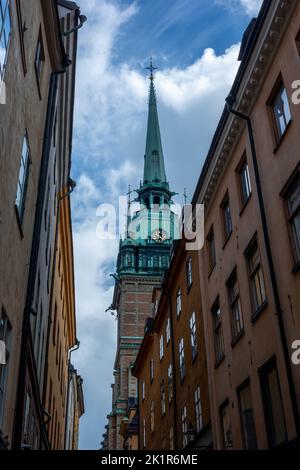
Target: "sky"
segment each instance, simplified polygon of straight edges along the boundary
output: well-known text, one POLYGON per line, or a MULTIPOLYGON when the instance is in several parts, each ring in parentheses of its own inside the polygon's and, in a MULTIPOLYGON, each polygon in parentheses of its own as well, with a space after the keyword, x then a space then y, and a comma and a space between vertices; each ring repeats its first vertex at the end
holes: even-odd
POLYGON ((184 188, 191 199, 214 132, 239 64, 237 60, 242 35, 252 17, 256 16, 263 0, 78 0, 82 12, 89 20, 80 31, 77 68, 72 177, 77 181, 77 187, 72 196, 72 207, 76 290, 77 336, 80 341, 80 349, 72 354, 72 360, 84 380, 85 412, 80 425, 80 449, 99 449, 107 415, 111 410, 111 387, 116 347, 116 320, 106 309, 111 305, 114 285, 110 275, 115 269, 119 243, 117 239, 101 239, 97 230, 100 219, 99 205, 112 203, 118 210, 118 197, 127 194, 129 183, 133 189, 138 187, 143 174, 143 159, 145 150, 149 84, 147 68, 150 56, 158 69, 155 82, 167 176, 172 190, 178 192, 177 201, 183 203, 184 188))

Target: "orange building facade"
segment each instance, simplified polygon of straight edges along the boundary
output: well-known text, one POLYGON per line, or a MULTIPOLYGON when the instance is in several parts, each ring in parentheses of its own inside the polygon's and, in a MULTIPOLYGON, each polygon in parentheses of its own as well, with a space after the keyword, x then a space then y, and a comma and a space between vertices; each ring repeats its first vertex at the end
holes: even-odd
POLYGON ((300 28, 300 3, 295 1, 265 1, 257 19, 251 23, 243 39, 240 55, 241 65, 231 91, 197 186, 193 202, 205 204, 205 246, 199 253, 200 282, 207 357, 214 449, 259 449, 296 447, 300 436, 299 406, 300 402, 300 367, 292 362, 294 340, 300 339, 300 279, 299 275, 300 255, 300 235, 299 214, 300 174, 298 144, 300 132, 300 108, 293 100, 293 84, 300 76, 299 34, 300 28))
POLYGON ((135 364, 134 371, 139 383, 139 449, 182 449, 187 447, 210 448, 212 444, 205 349, 205 344, 199 284, 198 253, 194 251, 190 252, 185 249, 185 240, 178 241, 173 253, 170 267, 161 289, 155 289, 153 294, 154 316, 147 321, 145 336, 135 364))

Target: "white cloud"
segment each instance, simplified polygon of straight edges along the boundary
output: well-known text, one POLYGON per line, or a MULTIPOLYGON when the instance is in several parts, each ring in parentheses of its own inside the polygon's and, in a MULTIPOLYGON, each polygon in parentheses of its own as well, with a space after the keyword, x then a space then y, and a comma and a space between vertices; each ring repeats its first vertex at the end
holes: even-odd
POLYGON ((186 111, 196 102, 200 103, 208 96, 212 97, 219 90, 223 90, 231 84, 237 69, 238 64, 236 60, 239 49, 239 45, 232 45, 223 55, 217 56, 214 50, 210 48, 206 49, 201 57, 192 65, 184 69, 173 68, 157 74, 157 82, 161 98, 165 105, 180 113, 186 111))
MULTIPOLYGON (((105 418, 111 407, 111 385, 116 342, 116 322, 105 310, 112 301, 113 286, 109 275, 115 268, 118 240, 101 241, 96 236, 97 217, 96 210, 100 203, 117 203, 119 195, 125 194, 129 183, 136 188, 142 175, 147 113, 148 81, 143 70, 144 64, 138 67, 117 58, 117 40, 121 37, 122 29, 138 11, 136 3, 121 7, 105 0, 81 0, 81 9, 89 18, 87 25, 81 30, 77 77, 77 99, 75 112, 74 167, 79 174, 78 186, 73 196, 73 211, 75 266, 76 273, 78 333, 82 345, 74 357, 79 371, 84 378, 86 401, 86 414, 82 421, 80 439, 82 448, 96 447, 104 428, 105 418)), ((162 135, 167 171, 173 189, 181 193, 186 186, 190 198, 213 133, 238 66, 237 59, 239 45, 234 45, 219 56, 209 47, 190 67, 161 69, 158 73, 156 84, 162 135)))
POLYGON ((246 13, 251 16, 252 15, 256 15, 258 12, 262 4, 262 0, 240 0, 241 5, 245 8, 246 13))
POLYGON ((224 6, 235 11, 241 11, 245 12, 248 16, 252 17, 257 15, 262 4, 263 0, 215 0, 216 3, 224 6))

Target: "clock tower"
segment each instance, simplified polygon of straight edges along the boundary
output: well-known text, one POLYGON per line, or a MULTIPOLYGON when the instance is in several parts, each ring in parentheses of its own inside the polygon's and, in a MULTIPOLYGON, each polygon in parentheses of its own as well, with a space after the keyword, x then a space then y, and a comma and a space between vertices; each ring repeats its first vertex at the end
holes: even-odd
POLYGON ((135 202, 138 207, 133 214, 128 210, 126 237, 120 243, 115 280, 114 298, 111 309, 117 313, 118 329, 117 349, 114 370, 114 376, 115 380, 112 386, 112 411, 108 416, 108 446, 110 450, 120 450, 124 448, 124 434, 130 413, 137 404, 137 386, 136 379, 131 375, 131 370, 143 339, 146 320, 153 315, 152 295, 154 287, 160 287, 164 272, 169 266, 170 251, 173 240, 178 237, 178 227, 177 218, 172 209, 172 197, 176 194, 170 190, 166 175, 164 158, 160 131, 154 82, 154 68, 151 61, 149 69, 150 73, 149 107, 143 181, 137 191, 137 198, 135 202))

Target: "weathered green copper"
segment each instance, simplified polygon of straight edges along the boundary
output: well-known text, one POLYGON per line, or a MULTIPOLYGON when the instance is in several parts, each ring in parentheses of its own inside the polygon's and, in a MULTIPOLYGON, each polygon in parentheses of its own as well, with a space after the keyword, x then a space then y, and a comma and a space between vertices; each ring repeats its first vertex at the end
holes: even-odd
POLYGON ((173 240, 177 237, 178 223, 177 218, 171 209, 172 198, 175 193, 170 190, 166 175, 159 123, 153 73, 155 69, 151 61, 150 68, 150 83, 148 121, 146 143, 146 151, 144 161, 144 178, 138 190, 138 201, 141 205, 140 209, 135 214, 127 216, 127 235, 125 239, 120 241, 120 247, 117 265, 117 281, 124 275, 161 276, 169 265, 170 250, 173 240), (160 233, 165 235, 160 241, 159 237, 160 233))
POLYGON ((153 183, 167 183, 165 168, 163 151, 159 123, 155 90, 153 81, 153 77, 150 82, 149 104, 148 121, 146 145, 144 171, 144 184, 153 183))

